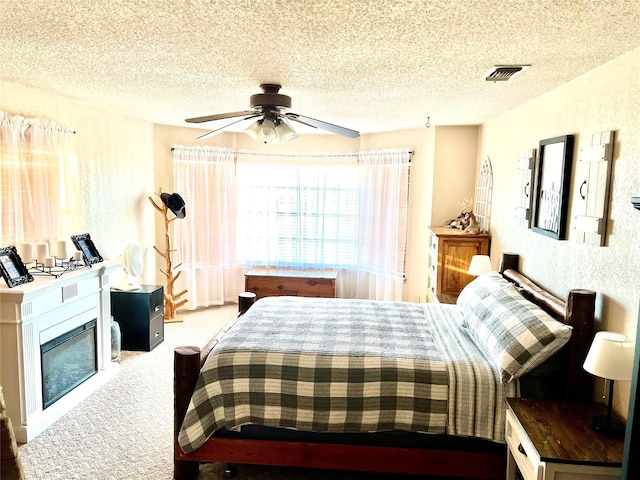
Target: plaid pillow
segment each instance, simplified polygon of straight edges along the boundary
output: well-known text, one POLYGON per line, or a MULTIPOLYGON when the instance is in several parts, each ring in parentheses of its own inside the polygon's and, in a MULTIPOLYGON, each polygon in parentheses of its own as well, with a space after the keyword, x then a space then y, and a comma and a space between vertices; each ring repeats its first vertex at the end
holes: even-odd
POLYGON ((568 340, 573 328, 554 319, 540 308, 523 297, 513 285, 508 285, 485 297, 474 307, 471 315, 465 317, 466 325, 478 344, 487 354, 499 370, 502 383, 507 383, 531 370, 558 351, 568 340))
MULTIPOLYGON (((492 293, 510 284, 499 272, 488 272, 478 277, 465 286, 459 295, 456 302, 464 317, 483 299, 492 293)), ((462 323, 465 324, 464 318, 462 323)))

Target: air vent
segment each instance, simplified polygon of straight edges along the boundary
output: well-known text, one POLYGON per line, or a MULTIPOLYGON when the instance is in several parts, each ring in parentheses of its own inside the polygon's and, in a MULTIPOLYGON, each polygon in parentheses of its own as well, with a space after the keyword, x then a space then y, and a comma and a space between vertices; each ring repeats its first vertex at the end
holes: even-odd
POLYGON ((499 65, 495 66, 485 74, 484 80, 494 82, 501 82, 510 80, 521 73, 529 67, 529 65, 499 65))

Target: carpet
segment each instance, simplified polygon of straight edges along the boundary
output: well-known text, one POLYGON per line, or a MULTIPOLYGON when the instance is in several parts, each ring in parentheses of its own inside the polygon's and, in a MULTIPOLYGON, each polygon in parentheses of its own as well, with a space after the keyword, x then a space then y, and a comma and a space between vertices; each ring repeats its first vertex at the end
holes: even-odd
MULTIPOLYGON (((185 313, 183 323, 165 323, 165 340, 151 352, 122 351, 119 371, 115 377, 30 442, 20 446, 18 450, 27 480, 65 480, 82 479, 111 480, 169 480, 173 478, 173 349, 182 345, 202 345, 237 315, 237 305, 233 304, 185 313)), ((239 465, 236 476, 237 480, 327 480, 362 480, 400 478, 394 475, 380 475, 365 473, 239 465)), ((225 464, 213 463, 201 466, 199 480, 220 480, 224 478, 225 464)))

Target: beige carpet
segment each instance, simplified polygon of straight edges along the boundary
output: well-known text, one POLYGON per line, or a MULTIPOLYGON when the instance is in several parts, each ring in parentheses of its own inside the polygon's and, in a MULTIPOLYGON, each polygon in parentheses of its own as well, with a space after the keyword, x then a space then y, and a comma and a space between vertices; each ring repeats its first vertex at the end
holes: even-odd
MULTIPOLYGON (((81 479, 114 480, 169 480, 173 478, 172 442, 173 422, 173 351, 176 346, 185 345, 201 346, 237 314, 237 305, 229 305, 184 314, 184 322, 165 324, 165 341, 151 352, 123 352, 119 372, 113 379, 32 441, 18 448, 27 480, 64 480, 81 479)), ((237 469, 237 480, 280 479, 310 479, 314 480, 337 479, 350 479, 399 478, 399 476, 239 465, 237 469)), ((201 466, 199 480, 216 480, 224 478, 224 465, 215 463, 201 466)))

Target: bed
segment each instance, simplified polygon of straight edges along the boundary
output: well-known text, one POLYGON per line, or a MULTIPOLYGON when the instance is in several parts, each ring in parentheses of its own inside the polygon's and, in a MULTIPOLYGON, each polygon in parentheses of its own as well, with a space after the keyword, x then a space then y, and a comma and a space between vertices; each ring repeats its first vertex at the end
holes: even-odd
MULTIPOLYGON (((593 335, 595 291, 571 290, 566 301, 558 299, 510 267, 500 272, 481 276, 461 292, 456 305, 285 297, 268 297, 260 300, 203 347, 180 347, 175 349, 174 476, 177 480, 196 479, 200 462, 221 462, 229 464, 257 464, 397 473, 466 478, 504 478, 506 453, 504 441, 504 398, 514 396, 576 400, 590 400, 593 380, 581 368, 593 335)), ((512 254, 503 264, 508 267, 518 266, 512 254)))

